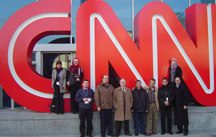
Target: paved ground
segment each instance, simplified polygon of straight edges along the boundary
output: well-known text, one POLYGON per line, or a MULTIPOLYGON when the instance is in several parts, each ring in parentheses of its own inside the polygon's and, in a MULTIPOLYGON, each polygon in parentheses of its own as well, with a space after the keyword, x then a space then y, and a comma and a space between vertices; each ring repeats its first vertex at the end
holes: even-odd
MULTIPOLYGON (((216 112, 216 106, 214 107, 191 107, 189 113, 191 115, 190 119, 194 119, 190 122, 189 128, 189 132, 188 137, 216 137, 216 123, 215 119, 216 119, 215 115, 216 115, 215 110, 216 112), (206 119, 203 122, 202 119, 206 119)), ((60 115, 41 113, 36 112, 26 109, 13 109, 15 110, 7 109, 0 109, 0 125, 5 124, 1 122, 6 122, 12 120, 16 122, 16 120, 26 120, 28 123, 29 119, 31 120, 36 120, 34 121, 40 120, 42 121, 47 120, 52 121, 57 119, 63 121, 65 118, 66 120, 71 119, 78 118, 78 115, 72 115, 71 113, 67 113, 64 115, 60 115)), ((35 134, 30 136, 22 136, 26 134, 24 134, 21 136, 12 136, 8 134, 4 134, 0 135, 0 137, 80 137, 77 135, 63 135, 63 134, 69 134, 75 132, 73 131, 69 132, 71 133, 66 133, 62 130, 59 132, 63 131, 62 132, 62 135, 40 135, 35 134)), ((152 135, 149 137, 183 137, 183 134, 179 134, 169 135, 170 134, 161 135, 160 133, 157 135, 152 135)), ((99 118, 98 113, 95 112, 95 113, 94 117, 96 121, 99 118)), ((9 128, 0 128, 6 130, 10 132, 14 131, 8 127, 9 128)), ((176 126, 173 126, 173 133, 177 132, 176 131, 176 126)), ((92 135, 95 137, 100 137, 100 135, 95 133, 95 134, 92 135)), ((133 137, 137 137, 134 134, 134 131, 130 130, 133 135, 133 137)), ((141 134, 138 137, 148 137, 141 134)), ((129 136, 122 135, 118 137, 127 137, 129 136)), ((76 132, 79 133, 78 128, 75 128, 76 132)), ((31 134, 36 129, 33 129, 32 132, 30 130, 31 134)), ((5 132, 0 130, 0 134, 5 132)), ((158 132, 160 127, 158 124, 158 132)), ((24 128, 25 131, 29 129, 24 128)), ((98 126, 94 126, 98 128, 100 127, 98 126)), ((55 132, 60 134, 61 134, 61 133, 57 132, 55 132)), ((23 126, 21 125, 19 124, 19 126, 23 126)), ((12 126, 14 125, 10 125, 10 127, 12 126)), ((101 129, 97 129, 98 131, 101 129)), ((123 135, 123 131, 122 129, 122 133, 123 135)), ((41 132, 38 134, 42 134, 41 132)), ((105 136, 108 137, 110 136, 105 136)))
MULTIPOLYGON (((216 130, 212 131, 214 130, 198 130, 200 131, 196 130, 198 131, 192 130, 194 131, 190 131, 190 134, 189 132, 188 137, 216 137, 216 130)), ((155 135, 148 136, 150 137, 183 137, 183 134, 176 134, 172 135, 166 134, 164 135, 159 134, 155 135)), ((48 135, 44 136, 21 136, 24 137, 78 137, 80 136, 66 135, 55 135, 57 136, 51 135, 50 136, 48 135)), ((22 137, 20 136, 0 136, 1 137, 22 137)), ((137 137, 148 137, 141 134, 137 137)), ((93 137, 100 137, 100 135, 93 135, 93 137)), ((118 137, 127 137, 129 136, 122 135, 120 136, 118 137)), ((136 137, 134 134, 133 137, 136 137)), ((108 137, 110 136, 105 136, 108 137)))

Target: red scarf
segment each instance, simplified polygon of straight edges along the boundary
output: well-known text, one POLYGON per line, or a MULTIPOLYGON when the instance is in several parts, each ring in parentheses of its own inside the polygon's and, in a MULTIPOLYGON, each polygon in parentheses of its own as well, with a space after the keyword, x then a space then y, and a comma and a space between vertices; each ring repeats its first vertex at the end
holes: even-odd
POLYGON ((72 64, 69 68, 71 72, 75 75, 74 71, 79 69, 80 68, 79 63, 79 59, 78 58, 74 58, 72 62, 72 64), (78 65, 76 67, 74 64, 74 60, 78 60, 78 65))

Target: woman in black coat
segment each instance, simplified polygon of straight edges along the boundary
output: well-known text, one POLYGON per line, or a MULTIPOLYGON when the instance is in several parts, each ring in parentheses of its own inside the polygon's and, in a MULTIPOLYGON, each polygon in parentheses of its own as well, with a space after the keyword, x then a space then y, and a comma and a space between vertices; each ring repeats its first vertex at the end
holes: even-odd
POLYGON ((79 109, 78 111, 78 102, 75 101, 75 97, 78 90, 81 89, 81 81, 84 77, 83 73, 83 69, 79 66, 79 60, 78 58, 74 58, 72 62, 72 64, 69 68, 66 74, 67 85, 70 92, 70 99, 71 113, 78 113, 79 109), (75 83, 74 85, 70 85, 69 79, 69 75, 72 73, 74 75, 75 83))
POLYGON ((175 58, 172 58, 171 61, 171 66, 169 68, 169 85, 173 86, 174 84, 175 86, 175 77, 179 77, 181 79, 181 83, 185 83, 184 82, 182 78, 182 72, 181 67, 178 66, 177 61, 175 58))

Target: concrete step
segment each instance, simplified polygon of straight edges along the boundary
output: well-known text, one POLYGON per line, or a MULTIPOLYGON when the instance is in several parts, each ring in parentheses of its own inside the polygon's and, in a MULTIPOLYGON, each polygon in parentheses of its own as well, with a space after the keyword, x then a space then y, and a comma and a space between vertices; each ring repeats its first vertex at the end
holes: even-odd
MULTIPOLYGON (((47 137, 51 136, 54 137, 56 136, 61 137, 79 137, 80 133, 79 132, 79 119, 78 114, 66 113, 63 115, 59 115, 52 113, 42 113, 36 112, 26 109, 0 109, 0 136, 16 136, 47 137)), ((189 128, 190 134, 194 133, 198 131, 204 131, 207 129, 211 131, 216 131, 216 107, 212 107, 196 106, 191 105, 188 110, 189 114, 189 124, 190 122, 189 128)), ((93 128, 94 126, 93 135, 96 137, 100 135, 100 123, 99 114, 96 110, 93 115, 93 128)), ((130 131, 134 136, 133 117, 130 121, 130 131)), ((159 112, 158 123, 158 133, 160 133, 160 114, 159 112)), ((175 125, 173 125, 173 133, 177 130, 175 125)), ((115 122, 113 122, 114 132, 115 130, 115 122)), ((123 126, 122 127, 122 134, 124 133, 123 126)), ((156 135, 160 137, 160 134, 156 135)), ((166 136, 170 136, 167 133, 166 136)), ((212 135, 216 133, 211 133, 212 135)), ((142 136, 144 135, 139 135, 142 136)))

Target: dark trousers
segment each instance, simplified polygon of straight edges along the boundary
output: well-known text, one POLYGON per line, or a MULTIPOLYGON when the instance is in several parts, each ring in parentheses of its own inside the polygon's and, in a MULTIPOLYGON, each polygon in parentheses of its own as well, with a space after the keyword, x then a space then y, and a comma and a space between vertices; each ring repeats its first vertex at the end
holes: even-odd
POLYGON ((172 117, 171 116, 172 112, 172 108, 170 107, 162 107, 160 108, 161 112, 161 130, 162 132, 166 132, 166 121, 165 123, 166 119, 167 117, 167 132, 171 132, 172 130, 172 117))
MULTIPOLYGON (((120 135, 121 131, 121 125, 122 121, 116 121, 116 135, 120 135)), ((129 133, 130 132, 129 129, 129 120, 125 120, 124 123, 124 129, 125 133, 129 133)))
POLYGON ((183 130, 183 125, 177 125, 178 131, 186 133, 190 132, 188 130, 188 125, 184 125, 184 129, 183 130))
POLYGON ((87 135, 91 135, 93 130, 92 120, 93 116, 93 112, 92 108, 85 109, 83 108, 79 108, 79 112, 80 124, 80 132, 83 137, 85 134, 85 121, 87 118, 87 135))
POLYGON ((101 135, 105 135, 106 127, 107 125, 108 127, 108 134, 112 135, 113 133, 113 128, 112 124, 113 125, 112 121, 113 117, 112 114, 113 116, 112 109, 101 109, 100 114, 100 119, 101 131, 101 135))
POLYGON ((138 134, 139 132, 139 120, 140 122, 140 127, 141 133, 144 133, 145 131, 145 121, 144 120, 145 116, 145 112, 134 112, 134 122, 135 134, 138 134))
POLYGON ((55 101, 55 113, 58 113, 56 114, 60 113, 64 113, 64 109, 63 98, 63 94, 65 93, 60 93, 60 90, 58 85, 54 85, 54 89, 55 101))
POLYGON ((71 111, 72 113, 79 112, 79 105, 78 107, 79 103, 75 101, 75 97, 77 92, 81 87, 81 85, 79 88, 78 84, 80 83, 75 83, 75 85, 74 85, 69 88, 70 92, 70 101, 71 111))

